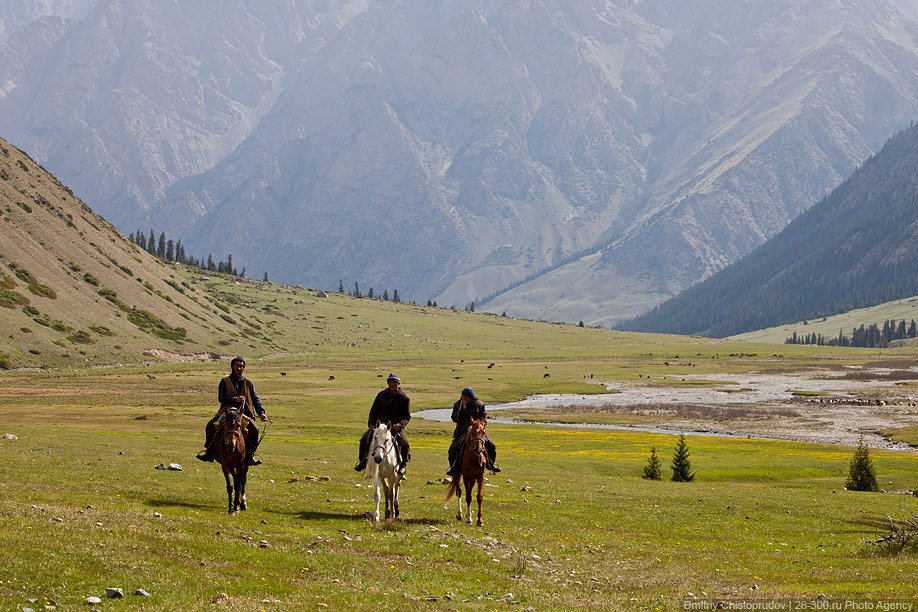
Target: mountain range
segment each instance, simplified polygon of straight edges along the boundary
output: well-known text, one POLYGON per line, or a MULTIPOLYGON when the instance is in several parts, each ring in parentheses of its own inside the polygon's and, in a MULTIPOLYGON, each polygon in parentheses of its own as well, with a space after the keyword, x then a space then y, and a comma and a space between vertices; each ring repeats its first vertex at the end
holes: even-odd
POLYGON ((843 312, 918 295, 918 123, 895 136, 832 193, 791 222, 787 227, 742 259, 621 327, 627 330, 706 335, 722 337, 802 320, 812 320, 843 312))
POLYGON ((358 280, 363 287, 398 288, 404 299, 463 305, 532 318, 611 324, 640 313, 750 252, 840 183, 854 168, 918 115, 918 15, 908 0, 640 1, 347 0, 197 1, 119 0, 18 0, 0 15, 0 134, 28 152, 125 233, 153 229, 181 240, 198 255, 229 253, 253 275, 331 289, 358 280))

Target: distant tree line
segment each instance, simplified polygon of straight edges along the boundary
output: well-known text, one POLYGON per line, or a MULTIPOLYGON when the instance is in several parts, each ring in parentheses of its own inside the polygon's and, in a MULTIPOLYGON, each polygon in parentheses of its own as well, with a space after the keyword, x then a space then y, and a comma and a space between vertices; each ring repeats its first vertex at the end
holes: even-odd
POLYGON ((863 325, 853 329, 850 337, 845 335, 840 329, 838 336, 828 338, 821 334, 814 333, 798 335, 795 330, 790 337, 785 340, 785 344, 852 347, 885 348, 894 340, 918 337, 918 326, 913 318, 908 326, 903 318, 901 321, 888 320, 883 323, 882 329, 875 323, 868 326, 863 325))
POLYGON ((401 299, 397 288, 393 289, 393 292, 390 297, 388 289, 384 289, 383 294, 378 294, 371 286, 365 294, 361 291, 358 281, 355 281, 353 291, 345 291, 343 279, 339 281, 338 293, 345 294, 349 296, 358 298, 377 299, 383 301, 390 301, 400 303, 401 299))
MULTIPOLYGON (((175 241, 166 237, 165 233, 161 232, 157 241, 152 228, 148 237, 140 230, 130 234, 128 238, 136 245, 159 259, 191 266, 207 271, 228 274, 245 278, 246 272, 245 266, 240 272, 234 267, 231 254, 227 255, 226 260, 215 262, 211 254, 207 256, 206 260, 187 255, 181 240, 175 241)), ((266 272, 264 280, 268 280, 266 272)))

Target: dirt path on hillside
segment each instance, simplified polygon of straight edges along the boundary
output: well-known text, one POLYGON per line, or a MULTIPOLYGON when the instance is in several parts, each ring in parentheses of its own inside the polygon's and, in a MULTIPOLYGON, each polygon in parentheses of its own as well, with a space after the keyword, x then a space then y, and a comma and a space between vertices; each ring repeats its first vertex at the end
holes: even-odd
MULTIPOLYGON (((488 406, 493 422, 515 423, 526 422, 565 426, 790 440, 856 445, 861 438, 871 447, 905 450, 909 445, 889 440, 882 432, 918 424, 918 399, 914 385, 900 384, 908 380, 918 380, 918 369, 901 370, 856 368, 841 372, 811 371, 798 373, 688 376, 654 380, 649 384, 628 384, 594 381, 615 392, 592 395, 535 395, 518 402, 488 406), (617 421, 628 424, 609 424, 617 421)), ((450 410, 427 410, 415 415, 433 420, 449 421, 450 410)))

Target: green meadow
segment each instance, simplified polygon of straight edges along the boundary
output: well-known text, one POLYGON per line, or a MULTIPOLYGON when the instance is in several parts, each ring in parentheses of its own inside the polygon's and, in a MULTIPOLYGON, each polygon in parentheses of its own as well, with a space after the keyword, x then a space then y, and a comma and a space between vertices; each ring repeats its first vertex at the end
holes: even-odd
MULTIPOLYGON (((372 484, 351 469, 372 399, 390 370, 399 374, 415 410, 450 406, 463 386, 471 384, 486 403, 508 402, 535 393, 596 393, 604 390, 592 380, 674 385, 685 375, 765 371, 784 372, 881 362, 914 363, 915 349, 854 350, 750 344, 687 337, 642 335, 357 299, 294 288, 216 279, 195 283, 187 274, 187 292, 203 303, 221 303, 246 334, 215 338, 227 355, 242 353, 271 419, 260 453, 266 463, 249 471, 248 511, 229 517, 221 469, 195 460, 229 360, 125 365, 102 359, 84 366, 0 372, 0 429, 17 437, 0 441, 0 609, 87 609, 87 596, 102 597, 99 609, 200 610, 332 610, 392 607, 442 609, 682 609, 685 600, 911 601, 918 599, 918 549, 888 555, 863 541, 889 532, 887 515, 897 520, 918 509, 918 498, 901 494, 848 492, 843 487, 853 447, 698 436, 687 437, 695 483, 641 480, 651 446, 657 448, 668 478, 674 435, 523 425, 490 425, 503 473, 487 478, 483 528, 455 521, 455 499, 444 507, 446 456, 452 425, 414 419, 409 426, 413 457, 402 491, 400 521, 373 524, 363 517, 373 506, 372 484), (124 599, 106 599, 105 587, 123 588, 124 599), (156 470, 155 466, 181 463, 182 471, 156 470)), ((882 488, 891 492, 918 489, 918 452, 871 451, 882 488)), ((915 430, 906 428, 889 434, 915 444, 915 430)))
MULTIPOLYGON (((580 373, 589 366, 606 377, 618 368, 624 379, 639 361, 632 356, 604 360, 505 359, 489 371, 489 359, 276 358, 250 360, 248 370, 272 417, 260 452, 266 463, 250 471, 248 512, 227 516, 223 481, 218 466, 195 461, 205 420, 214 412, 217 381, 226 368, 224 362, 3 374, 1 386, 3 429, 19 439, 0 441, 0 545, 3 551, 0 601, 5 609, 54 605, 64 609, 84 606, 86 596, 100 596, 106 609, 213 609, 212 598, 226 593, 219 610, 366 609, 387 605, 456 609, 530 608, 677 609, 692 594, 699 599, 915 599, 918 569, 914 548, 897 555, 881 554, 863 542, 885 532, 887 519, 917 508, 914 497, 843 490, 851 448, 799 443, 692 436, 688 440, 696 483, 648 482, 639 477, 652 445, 657 447, 667 472, 674 436, 531 426, 490 426, 504 473, 490 476, 485 491, 483 528, 456 522, 454 501, 444 508, 445 485, 440 483, 451 427, 415 419, 409 427, 414 457, 401 496, 402 520, 373 524, 361 516, 372 508, 372 485, 351 469, 370 402, 389 369, 399 373, 416 409, 449 406, 463 384, 475 384, 486 401, 508 400, 533 391, 587 390, 580 373), (125 599, 105 599, 105 587, 124 588, 125 599), (183 471, 155 470, 158 463, 181 463, 183 471), (141 587, 150 597, 132 594, 141 587)), ((873 456, 883 488, 894 492, 918 485, 918 458, 914 452, 874 451, 873 456)))

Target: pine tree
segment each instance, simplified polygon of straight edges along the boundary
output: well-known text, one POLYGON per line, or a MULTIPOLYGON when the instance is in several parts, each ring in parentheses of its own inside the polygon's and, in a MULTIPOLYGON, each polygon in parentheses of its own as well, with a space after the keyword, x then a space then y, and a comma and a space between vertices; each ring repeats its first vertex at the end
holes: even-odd
POLYGON ((372 287, 370 287, 367 293, 367 298, 372 299, 374 298, 374 291, 372 287))
POLYGON ((653 480, 662 480, 661 463, 656 453, 656 448, 652 446, 650 456, 647 464, 643 469, 642 478, 653 480))
POLYGON ((671 480, 675 482, 689 482, 693 481, 695 477, 695 473, 691 471, 691 466, 688 449, 684 434, 680 434, 679 442, 675 450, 672 462, 672 476, 671 480))
POLYGON ((388 289, 384 289, 384 292, 382 297, 383 301, 389 301, 389 296, 388 289))
POLYGON ((339 279, 339 282, 338 293, 343 294, 345 293, 345 290, 343 284, 343 279, 339 279))
POLYGON ((163 231, 160 235, 156 252, 157 257, 161 259, 165 259, 166 253, 166 237, 163 231))
POLYGON ((156 254, 156 241, 155 236, 152 229, 150 231, 149 237, 147 241, 147 251, 151 254, 155 256, 156 254))
POLYGON ((165 258, 169 261, 175 261, 175 244, 173 240, 169 239, 166 244, 166 249, 165 258))
POLYGON ((853 491, 878 491, 879 489, 874 467, 867 447, 862 436, 850 462, 848 478, 845 485, 846 489, 853 491))
POLYGON ((363 297, 360 291, 358 281, 355 281, 354 288, 354 297, 359 298, 363 297))
POLYGON ((269 276, 267 272, 267 271, 264 272, 263 281, 265 282, 269 282, 269 276))
POLYGON ((392 297, 393 302, 400 303, 401 299, 397 288, 395 288, 393 294, 393 299, 392 297))

